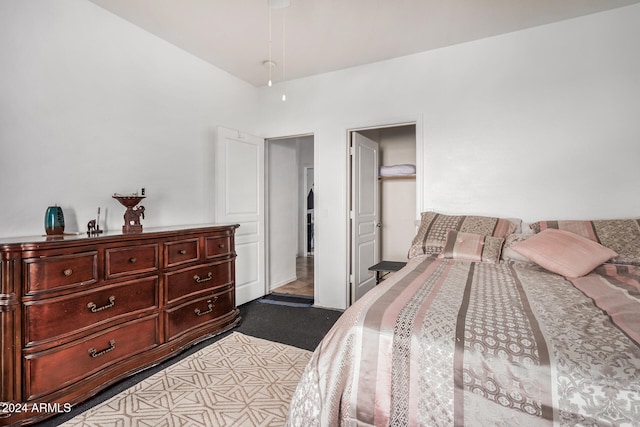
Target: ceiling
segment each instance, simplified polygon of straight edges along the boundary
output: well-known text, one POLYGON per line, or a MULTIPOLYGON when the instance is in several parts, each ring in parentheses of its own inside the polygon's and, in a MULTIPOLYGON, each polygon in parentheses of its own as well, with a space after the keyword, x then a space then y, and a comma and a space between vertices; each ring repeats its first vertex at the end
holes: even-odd
POLYGON ((145 30, 255 86, 266 86, 270 68, 262 63, 269 59, 269 16, 271 11, 271 58, 277 65, 271 68, 273 81, 289 80, 384 60, 572 18, 636 3, 640 0, 367 0, 291 0, 291 5, 283 9, 270 9, 268 0, 89 0, 145 30), (285 55, 283 62, 283 43, 285 55))

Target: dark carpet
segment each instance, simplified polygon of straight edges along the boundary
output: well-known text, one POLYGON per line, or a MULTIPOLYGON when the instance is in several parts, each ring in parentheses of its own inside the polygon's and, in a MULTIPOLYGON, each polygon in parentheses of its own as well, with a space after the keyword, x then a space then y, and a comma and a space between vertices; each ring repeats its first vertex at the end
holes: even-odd
POLYGON ((106 389, 94 397, 73 407, 69 413, 59 415, 34 425, 40 427, 46 427, 57 426, 96 405, 123 391, 159 371, 175 363, 185 357, 235 331, 245 334, 313 351, 341 314, 342 311, 317 308, 308 306, 304 307, 275 304, 266 304, 255 300, 239 307, 242 320, 239 326, 223 334, 210 338, 195 345, 167 361, 138 373, 106 389))

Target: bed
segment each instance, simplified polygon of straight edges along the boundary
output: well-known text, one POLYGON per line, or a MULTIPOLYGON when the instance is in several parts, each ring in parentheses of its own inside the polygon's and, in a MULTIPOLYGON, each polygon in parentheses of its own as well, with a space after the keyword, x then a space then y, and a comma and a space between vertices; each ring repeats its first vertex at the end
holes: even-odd
POLYGON ((380 284, 346 310, 315 351, 299 383, 289 408, 288 426, 384 426, 388 425, 457 426, 636 426, 640 423, 640 223, 637 219, 590 221, 540 221, 529 225, 523 234, 517 221, 499 218, 456 216, 425 212, 405 267, 380 284))

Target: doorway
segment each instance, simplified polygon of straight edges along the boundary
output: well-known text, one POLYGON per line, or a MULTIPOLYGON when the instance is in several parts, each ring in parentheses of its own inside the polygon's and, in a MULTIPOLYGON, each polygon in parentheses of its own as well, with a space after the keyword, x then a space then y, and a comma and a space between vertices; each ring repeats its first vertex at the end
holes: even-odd
POLYGON ((416 123, 396 125, 353 130, 349 132, 351 146, 350 177, 349 191, 350 195, 350 231, 349 235, 350 271, 349 278, 350 286, 348 300, 351 304, 376 285, 375 273, 367 269, 381 261, 396 261, 405 262, 410 244, 415 232, 415 223, 417 192, 415 170, 417 155, 416 123), (388 169, 402 169, 404 173, 394 176, 385 176, 388 169), (406 173, 406 164, 414 167, 414 173, 406 173), (382 166, 386 167, 384 173, 380 173, 382 166))
POLYGON ((315 203, 314 190, 314 135, 302 135, 304 136, 286 137, 267 140, 267 195, 267 227, 268 241, 267 278, 269 292, 274 293, 312 297, 314 293, 314 232, 315 224, 314 207, 315 203))

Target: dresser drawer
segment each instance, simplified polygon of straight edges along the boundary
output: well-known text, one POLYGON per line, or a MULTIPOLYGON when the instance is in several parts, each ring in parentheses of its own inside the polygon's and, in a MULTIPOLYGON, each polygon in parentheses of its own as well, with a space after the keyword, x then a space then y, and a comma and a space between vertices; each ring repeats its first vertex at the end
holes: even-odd
POLYGON ((212 263, 200 266, 185 269, 169 273, 165 273, 164 277, 165 289, 165 301, 170 302, 177 299, 230 284, 232 281, 232 260, 216 263, 212 263))
POLYGON ((210 258, 220 256, 227 255, 231 253, 231 236, 223 236, 221 237, 205 237, 205 250, 206 258, 210 258))
POLYGON ((158 308, 158 277, 151 277, 85 292, 77 293, 61 297, 27 303, 24 308, 25 316, 25 345, 35 344, 44 340, 50 340, 65 334, 84 330, 140 310, 158 308))
POLYGON ((235 308, 235 288, 230 290, 213 295, 209 295, 187 303, 166 310, 165 315, 165 336, 166 340, 171 340, 184 333, 201 326, 206 323, 233 312, 235 308))
POLYGON ((193 239, 167 242, 164 243, 164 259, 165 267, 171 267, 191 262, 198 261, 200 257, 200 247, 198 238, 193 239))
POLYGON ((124 324, 56 348, 52 350, 25 356, 26 398, 33 399, 69 385, 120 362, 125 359, 148 350, 157 346, 158 319, 155 315, 124 324))
POLYGON ((106 266, 106 278, 109 279, 123 276, 157 271, 159 268, 158 245, 154 244, 117 248, 110 248, 105 250, 106 266))
POLYGON ((97 251, 91 251, 82 253, 50 256, 43 258, 30 258, 24 260, 25 279, 26 283, 25 290, 27 294, 39 291, 57 288, 92 284, 98 282, 97 257, 97 251))

